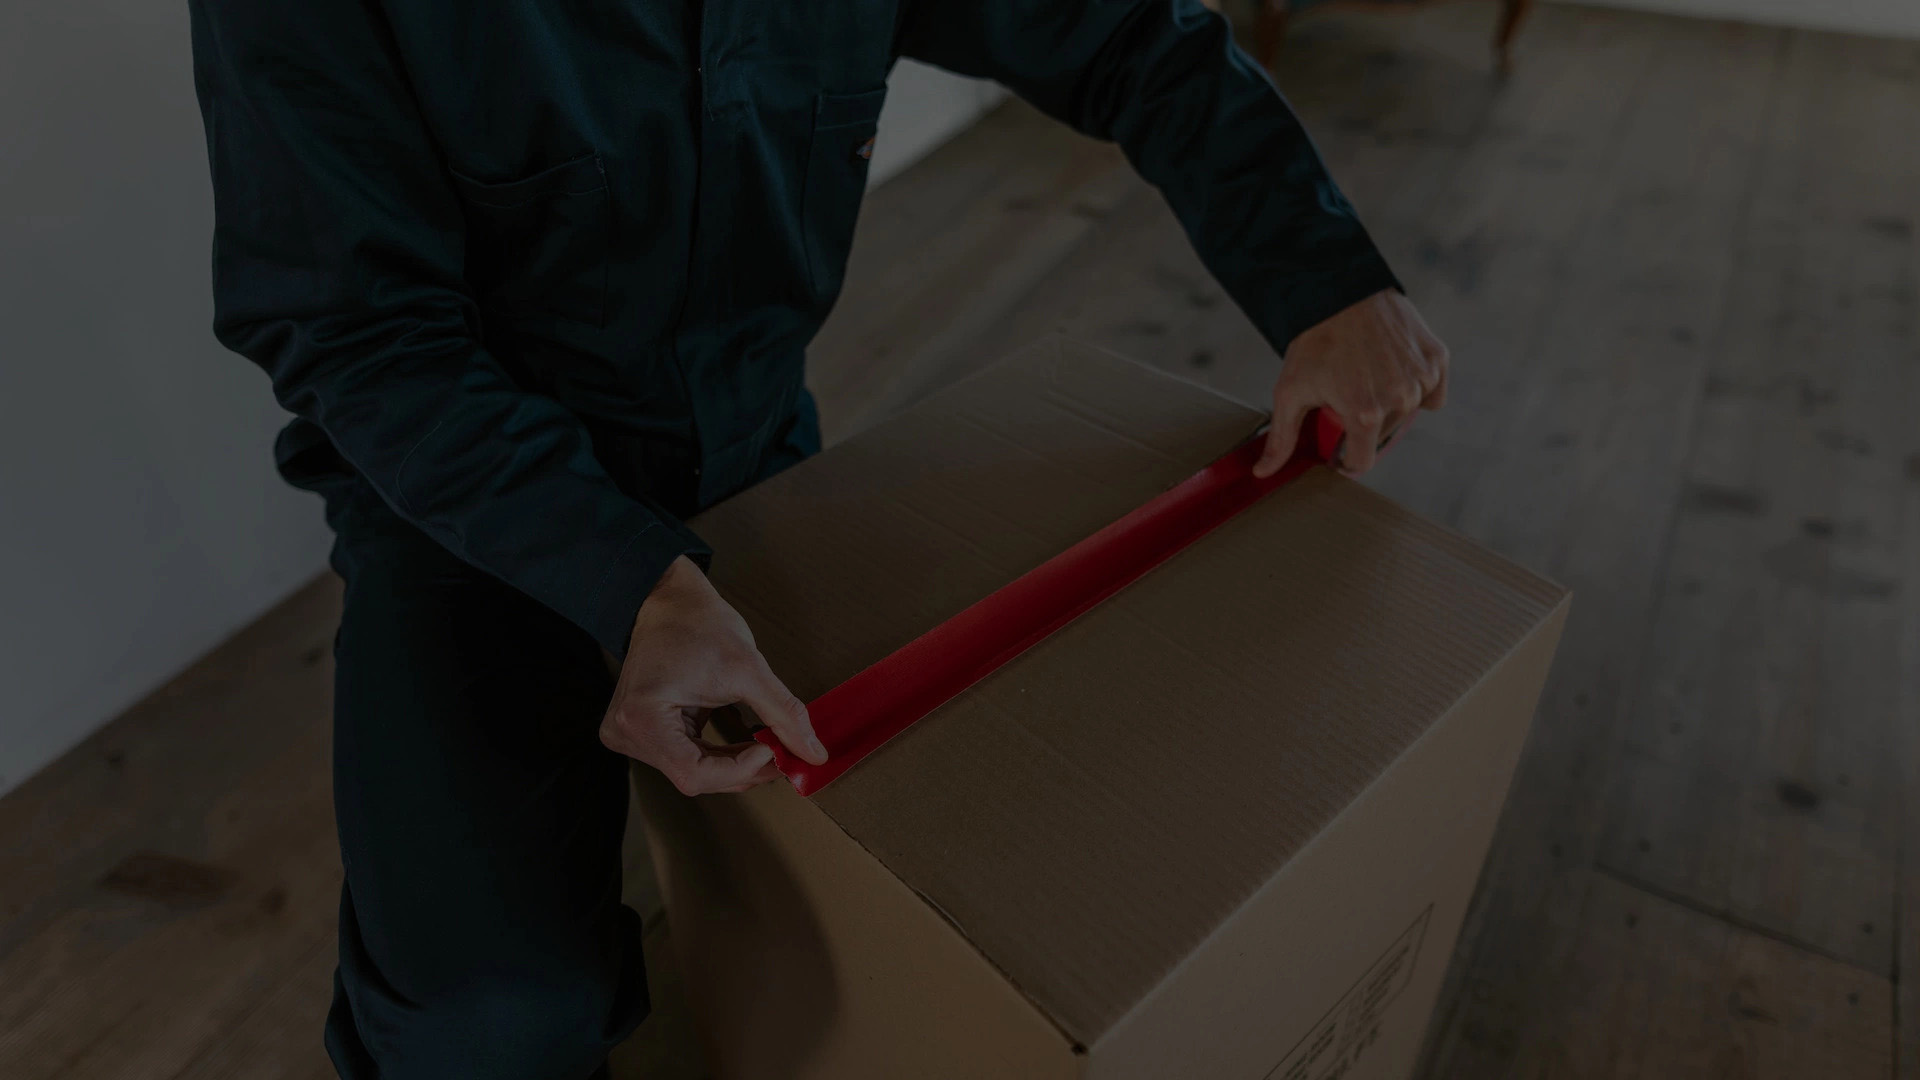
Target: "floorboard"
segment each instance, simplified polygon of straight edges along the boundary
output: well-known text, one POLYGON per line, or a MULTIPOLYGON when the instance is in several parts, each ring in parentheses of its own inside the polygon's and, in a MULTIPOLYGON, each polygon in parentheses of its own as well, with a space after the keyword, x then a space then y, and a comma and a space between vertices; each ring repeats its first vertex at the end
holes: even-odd
MULTIPOLYGON (((1604 864, 1883 975, 1892 973, 1899 803, 1894 746, 1899 670, 1901 444, 1913 418, 1905 409, 1915 338, 1915 249, 1908 226, 1920 204, 1920 151, 1863 137, 1912 110, 1920 82, 1890 76, 1858 42, 1843 50, 1830 37, 1793 40, 1749 215, 1752 222, 1700 408, 1645 669, 1628 718, 1599 859, 1604 864)), ((1920 57, 1920 44, 1887 49, 1920 57)))
POLYGON ((1886 1076, 1890 1068, 1891 987, 1883 978, 1656 896, 1602 874, 1594 874, 1568 971, 1565 1013, 1579 1022, 1564 1025, 1565 1038, 1534 1046, 1523 1075, 1541 1080, 1630 1080, 1689 1077, 1770 1080, 1886 1076))
MULTIPOLYGON (((1920 982, 1920 840, 1920 775, 1920 431, 1910 424, 1905 439, 1894 447, 1900 456, 1905 483, 1901 494, 1902 640, 1900 683, 1896 717, 1897 737, 1892 745, 1900 780, 1900 876, 1897 892, 1895 957, 1897 1046, 1896 1063, 1898 1080, 1920 1080, 1920 992, 1916 992, 1916 982, 1920 982)), ((1920 375, 1909 365, 1909 403, 1920 395, 1920 375)))
POLYGON ((1606 159, 1603 203, 1574 238, 1538 335, 1528 345, 1514 412, 1497 431, 1499 451, 1481 461, 1455 523, 1463 531, 1572 587, 1574 609, 1464 938, 1447 1011, 1434 1034, 1434 1076, 1521 1076, 1528 1038, 1554 1035, 1543 1019, 1578 933, 1586 868, 1592 857, 1615 740, 1646 650, 1645 638, 1706 366, 1701 343, 1719 324, 1731 278, 1762 121, 1777 71, 1783 32, 1687 23, 1662 35, 1638 82, 1606 159))

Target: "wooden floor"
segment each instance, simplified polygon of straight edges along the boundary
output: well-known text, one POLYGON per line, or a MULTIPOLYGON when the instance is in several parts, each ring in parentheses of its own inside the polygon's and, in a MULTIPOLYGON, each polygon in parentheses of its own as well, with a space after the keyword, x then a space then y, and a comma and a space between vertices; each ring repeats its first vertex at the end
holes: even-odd
MULTIPOLYGON (((1424 420, 1372 478, 1383 491, 1574 587, 1575 613, 1431 1035, 1425 1075, 1436 1078, 1920 1077, 1920 996, 1898 978, 1920 967, 1920 859, 1902 859, 1919 821, 1920 650, 1920 46, 1546 5, 1526 33, 1516 76, 1494 82, 1484 53, 1494 6, 1466 1, 1406 15, 1343 13, 1298 19, 1279 74, 1343 183, 1456 358, 1451 409, 1424 420)), ((338 871, 327 793, 328 648, 339 592, 323 578, 0 803, 0 1076, 197 1079, 326 1077, 317 1030, 328 996, 338 871)), ((844 305, 815 347, 814 379, 835 438, 1044 333, 1061 329, 1248 398, 1264 399, 1276 361, 1190 254, 1170 217, 1117 156, 1011 104, 870 199, 844 305)), ((662 1008, 622 1054, 623 1074, 684 1080, 700 1075, 669 965, 661 964, 662 1008)), ((634 901, 653 907, 645 873, 634 874, 634 901)))

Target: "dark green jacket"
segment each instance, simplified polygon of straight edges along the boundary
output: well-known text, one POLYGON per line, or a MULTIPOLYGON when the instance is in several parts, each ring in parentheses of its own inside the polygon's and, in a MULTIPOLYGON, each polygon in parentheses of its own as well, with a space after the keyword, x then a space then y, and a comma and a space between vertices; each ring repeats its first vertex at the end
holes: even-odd
POLYGON ((1116 141, 1172 204, 1207 264, 1275 345, 1394 280, 1266 74, 1232 45, 1225 22, 1190 0, 548 0, 191 0, 196 82, 208 137, 216 203, 214 275, 218 338, 268 370, 279 401, 296 416, 277 446, 282 472, 306 486, 357 474, 404 517, 464 559, 552 607, 622 655, 637 606, 673 557, 706 552, 677 517, 720 499, 817 438, 802 384, 804 350, 839 292, 888 71, 900 55, 997 81, 1084 133, 1116 141))

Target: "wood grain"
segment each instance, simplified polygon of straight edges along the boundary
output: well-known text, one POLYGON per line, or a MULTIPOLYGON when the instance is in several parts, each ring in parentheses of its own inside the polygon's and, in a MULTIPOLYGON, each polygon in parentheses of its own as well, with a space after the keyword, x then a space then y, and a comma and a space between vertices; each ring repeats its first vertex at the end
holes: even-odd
MULTIPOLYGON (((0 956, 0 1059, 10 1080, 83 1076, 105 1080, 175 1074, 221 1046, 257 1012, 265 995, 333 939, 341 878, 331 820, 325 724, 283 738, 280 753, 235 778, 193 821, 198 842, 169 857, 210 868, 199 876, 219 883, 213 891, 154 891, 78 890, 60 912, 0 956)), ((307 1053, 318 1052, 317 1026, 305 1034, 307 1053)), ((275 714, 248 716, 247 723, 271 724, 275 714)))
POLYGON ((1460 948, 1447 1005, 1436 1020, 1428 1073, 1435 1076, 1522 1076, 1532 1041, 1554 1038, 1560 973, 1580 939, 1579 911, 1617 735, 1645 654, 1645 637, 1706 366, 1699 342, 1720 323, 1735 259, 1760 126, 1777 73, 1782 32, 1685 22, 1663 33, 1635 84, 1604 168, 1603 199, 1573 239, 1518 387, 1515 412, 1496 428, 1499 451, 1481 460, 1454 523, 1468 533, 1572 586, 1576 604, 1460 948))
POLYGON ((1528 1064, 1524 1075, 1542 1080, 1628 1080, 1693 1077, 1768 1080, 1886 1076, 1890 1068, 1891 989, 1885 979, 1654 896, 1602 874, 1592 874, 1577 939, 1566 973, 1565 1010, 1556 1022, 1566 1033, 1528 1064))
POLYGON ((1909 234, 1920 213, 1920 155, 1912 140, 1880 144, 1871 134, 1910 117, 1920 93, 1920 47, 1802 36, 1791 41, 1748 215, 1752 223, 1713 353, 1638 691, 1633 698, 1598 859, 1608 866, 1882 975, 1892 974, 1900 783, 1893 756, 1899 677, 1901 454, 1912 420, 1909 368, 1916 347, 1915 252, 1909 234), (1892 75, 1904 55, 1908 76, 1892 75))
MULTIPOLYGON (((1897 1077, 1901 1080, 1920 1079, 1920 994, 1915 986, 1920 969, 1920 844, 1915 838, 1920 837, 1920 431, 1910 425, 1903 440, 1893 447, 1902 459, 1901 523, 1902 639, 1900 682, 1893 749, 1900 783, 1900 861, 1895 958, 1897 981, 1897 1077)), ((1920 398, 1920 374, 1908 366, 1908 403, 1920 398)), ((1915 299, 1920 302, 1920 288, 1915 289, 1915 299)))

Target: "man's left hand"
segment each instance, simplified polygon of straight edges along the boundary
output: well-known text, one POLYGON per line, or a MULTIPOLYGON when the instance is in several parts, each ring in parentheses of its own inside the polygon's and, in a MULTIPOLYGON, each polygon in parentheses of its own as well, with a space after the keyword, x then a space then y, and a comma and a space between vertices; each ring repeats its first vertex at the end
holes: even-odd
POLYGON ((1253 474, 1263 478, 1277 471, 1292 455, 1307 413, 1316 407, 1330 410, 1346 429, 1338 467, 1355 477, 1373 466, 1378 450, 1398 435, 1417 409, 1439 409, 1445 402, 1449 352, 1429 330, 1412 304, 1396 290, 1384 290, 1343 310, 1298 335, 1287 349, 1283 369, 1273 392, 1272 426, 1253 474))

